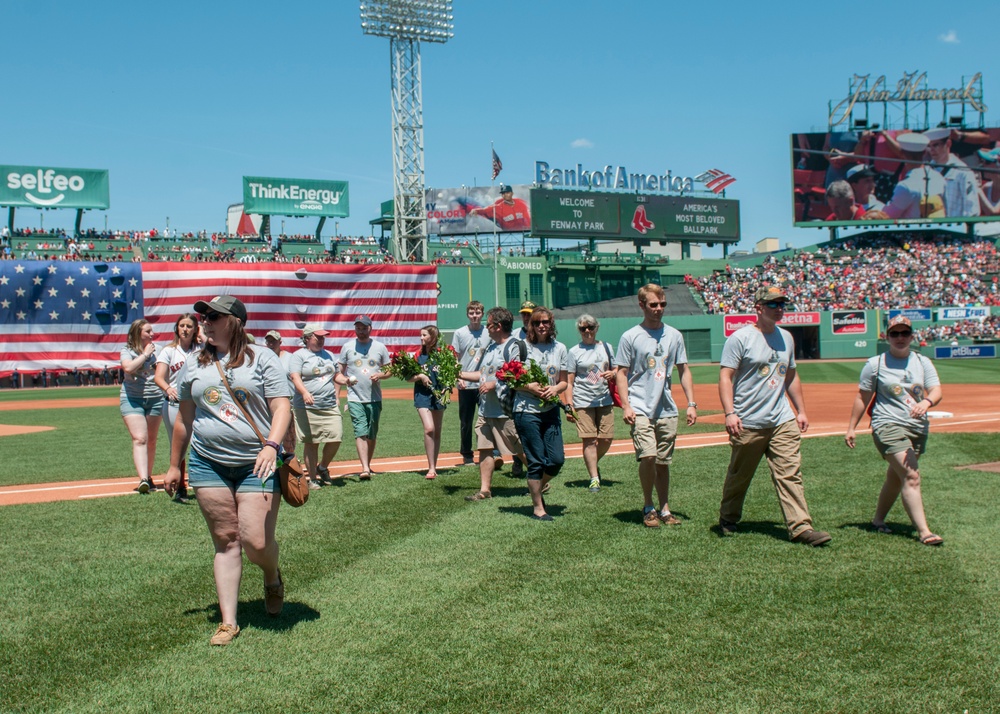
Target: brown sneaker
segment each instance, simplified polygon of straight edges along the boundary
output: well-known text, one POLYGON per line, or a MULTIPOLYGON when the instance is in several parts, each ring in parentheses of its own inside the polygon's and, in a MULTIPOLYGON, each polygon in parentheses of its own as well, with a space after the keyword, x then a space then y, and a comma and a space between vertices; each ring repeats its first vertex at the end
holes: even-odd
POLYGON ((680 525, 681 521, 668 511, 668 512, 658 514, 658 517, 662 524, 667 525, 680 525))
POLYGON ((818 547, 824 545, 832 540, 831 536, 828 533, 809 529, 811 530, 802 531, 790 540, 794 543, 802 543, 814 547, 818 547))
POLYGON ((215 646, 224 646, 230 644, 240 633, 240 628, 236 626, 224 624, 220 624, 210 641, 210 645, 215 646))
POLYGON ((472 502, 485 500, 493 498, 490 491, 478 491, 471 495, 465 497, 465 500, 472 502))
POLYGON ((279 616, 282 612, 284 596, 284 585, 279 568, 278 573, 278 583, 271 585, 265 584, 264 596, 265 604, 265 608, 268 614, 273 617, 279 616))
POLYGON ((658 512, 654 509, 652 509, 644 515, 643 522, 646 527, 655 528, 660 527, 661 523, 658 512))
POLYGON ((738 532, 738 527, 737 523, 720 518, 718 524, 720 532, 724 535, 731 535, 738 532))

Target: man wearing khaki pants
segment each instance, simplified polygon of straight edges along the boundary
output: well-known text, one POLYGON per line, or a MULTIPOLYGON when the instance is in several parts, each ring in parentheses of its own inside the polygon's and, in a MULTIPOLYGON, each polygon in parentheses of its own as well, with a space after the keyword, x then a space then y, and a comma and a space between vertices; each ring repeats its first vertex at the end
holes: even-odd
POLYGON ((724 535, 736 534, 747 490, 760 459, 766 456, 791 541, 816 547, 831 541, 829 533, 814 530, 804 495, 801 468, 801 436, 808 428, 800 382, 796 372, 794 341, 790 333, 776 325, 783 315, 788 296, 778 286, 759 288, 755 293, 756 324, 746 325, 728 338, 722 352, 719 391, 732 451, 721 502, 719 528, 724 535), (789 399, 798 413, 792 413, 789 399))

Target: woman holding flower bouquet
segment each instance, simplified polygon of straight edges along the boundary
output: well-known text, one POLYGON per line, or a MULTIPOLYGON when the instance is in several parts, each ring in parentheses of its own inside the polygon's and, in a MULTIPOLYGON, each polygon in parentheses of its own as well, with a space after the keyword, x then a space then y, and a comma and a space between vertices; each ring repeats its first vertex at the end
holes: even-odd
POLYGON ((546 307, 536 307, 532 312, 528 327, 527 353, 528 373, 532 380, 517 388, 513 406, 513 419, 526 457, 528 485, 532 500, 533 519, 551 521, 553 517, 547 513, 542 493, 549 481, 558 474, 564 462, 564 454, 559 395, 567 389, 567 348, 555 339, 556 333, 553 315, 546 307))
POLYGON ((437 475, 436 467, 440 450, 443 416, 451 390, 455 385, 457 374, 457 362, 450 347, 443 348, 439 347, 440 332, 436 326, 428 325, 420 330, 421 349, 417 358, 421 371, 409 379, 414 385, 414 405, 418 412, 424 431, 424 443, 428 464, 426 479, 434 479, 437 475), (450 362, 444 352, 451 356, 450 362), (446 364, 451 362, 451 368, 446 364))

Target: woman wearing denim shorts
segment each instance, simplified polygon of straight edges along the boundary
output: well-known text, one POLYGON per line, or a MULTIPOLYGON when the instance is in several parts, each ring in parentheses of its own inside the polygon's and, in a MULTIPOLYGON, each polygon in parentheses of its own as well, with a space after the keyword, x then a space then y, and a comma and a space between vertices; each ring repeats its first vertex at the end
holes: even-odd
POLYGON ((187 479, 198 492, 197 502, 208 525, 215 549, 214 572, 222 622, 209 642, 213 645, 227 645, 240 634, 237 613, 243 554, 263 570, 265 609, 270 616, 281 614, 285 588, 278 567, 278 545, 275 539, 276 519, 281 498, 277 473, 280 445, 290 423, 290 392, 287 377, 278 357, 270 349, 249 347, 245 328, 247 313, 242 301, 227 295, 195 303, 194 311, 202 315, 206 343, 198 357, 191 356, 180 373, 178 393, 180 405, 165 487, 171 495, 180 484, 180 462, 190 442, 187 479), (244 409, 267 440, 263 446, 244 413, 244 409))
POLYGON ((120 351, 121 366, 125 374, 120 394, 120 408, 122 417, 132 439, 133 460, 139 479, 137 491, 142 494, 149 493, 153 488, 151 473, 154 464, 158 431, 162 419, 163 393, 155 383, 156 347, 153 341, 154 331, 152 325, 144 319, 137 319, 132 324, 128 333, 127 344, 120 351))

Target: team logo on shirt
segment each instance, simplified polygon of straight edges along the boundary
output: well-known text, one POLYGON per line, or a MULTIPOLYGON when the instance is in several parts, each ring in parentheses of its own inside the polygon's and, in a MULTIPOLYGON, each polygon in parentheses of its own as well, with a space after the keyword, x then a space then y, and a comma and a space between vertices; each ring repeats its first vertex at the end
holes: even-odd
POLYGON ((903 385, 895 384, 890 387, 890 391, 892 395, 898 397, 902 395, 904 391, 903 385))
POLYGON ((922 385, 912 385, 911 391, 914 397, 919 402, 923 397, 924 390, 922 385))
POLYGON ((761 377, 767 377, 771 372, 771 367, 768 365, 762 365, 758 368, 758 372, 761 377))
POLYGON ((237 420, 240 413, 238 407, 230 403, 226 403, 221 406, 219 410, 220 417, 227 423, 233 424, 237 420))
POLYGON ((651 369, 655 368, 657 362, 655 357, 650 357, 647 361, 647 366, 651 369))
POLYGON ((363 360, 359 359, 355 359, 354 363, 356 367, 361 367, 363 363, 363 360))
POLYGON ((233 391, 236 398, 240 403, 245 404, 247 403, 248 395, 248 391, 242 388, 237 388, 233 390, 233 391))
POLYGON ((662 361, 662 363, 664 367, 668 367, 669 365, 669 357, 664 357, 662 361))
POLYGON ((218 389, 214 387, 206 389, 203 396, 204 401, 210 405, 215 405, 219 403, 221 399, 221 395, 218 389))
POLYGON ((787 369, 787 365, 784 363, 779 363, 777 367, 778 374, 782 376, 786 375, 787 369))
POLYGON ((376 366, 376 361, 373 359, 369 359, 368 362, 369 366, 373 366, 372 367, 376 366))

